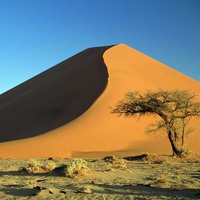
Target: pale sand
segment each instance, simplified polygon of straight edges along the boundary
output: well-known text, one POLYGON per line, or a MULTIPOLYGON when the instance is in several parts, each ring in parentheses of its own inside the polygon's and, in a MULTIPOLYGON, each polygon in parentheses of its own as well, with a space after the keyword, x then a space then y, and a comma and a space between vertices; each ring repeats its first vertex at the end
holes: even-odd
MULTIPOLYGON (((64 199, 75 200, 79 199, 84 200, 118 200, 149 199, 153 200, 157 199, 161 200, 174 199, 179 200, 200 199, 200 173, 199 169, 200 165, 200 159, 181 160, 174 158, 159 156, 153 156, 143 159, 136 159, 130 160, 118 159, 113 162, 107 162, 103 159, 99 158, 86 159, 88 169, 85 169, 83 174, 79 175, 74 178, 68 178, 58 169, 48 173, 39 173, 31 174, 18 170, 22 167, 25 167, 30 161, 30 159, 1 159, 0 172, 0 198, 3 199, 64 199)), ((57 168, 70 161, 67 159, 53 159, 49 160, 44 158, 42 159, 36 159, 37 162, 43 163, 55 163, 57 168)))
MULTIPOLYGON (((0 157, 13 157, 17 158, 24 157, 69 157, 73 156, 94 157, 111 154, 123 156, 128 155, 136 155, 144 152, 160 154, 171 154, 171 149, 165 134, 151 135, 144 134, 145 129, 149 123, 156 119, 150 117, 140 118, 140 120, 128 118, 118 118, 117 116, 110 114, 111 110, 110 107, 114 106, 122 98, 127 91, 141 90, 139 91, 161 89, 182 89, 192 91, 199 95, 198 99, 200 100, 200 83, 197 81, 137 51, 123 44, 121 44, 110 48, 104 53, 103 58, 108 70, 109 77, 107 87, 101 95, 86 112, 76 119, 65 125, 41 135, 32 138, 2 143, 0 145, 0 157)), ((199 154, 200 150, 198 142, 200 139, 199 131, 200 133, 200 120, 193 120, 191 125, 195 127, 196 132, 189 136, 187 141, 189 148, 199 154)))

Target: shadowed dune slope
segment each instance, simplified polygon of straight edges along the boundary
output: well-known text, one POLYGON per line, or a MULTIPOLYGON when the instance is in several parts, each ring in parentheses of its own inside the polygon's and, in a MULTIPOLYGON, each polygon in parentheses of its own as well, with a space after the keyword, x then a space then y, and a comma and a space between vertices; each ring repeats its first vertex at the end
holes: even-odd
POLYGON ((108 47, 100 47, 88 49, 66 60, 44 72, 5 93, 0 96, 0 142, 25 138, 35 136, 51 130, 63 125, 76 118, 88 109, 105 88, 107 84, 108 76, 107 69, 102 58, 103 54, 108 47))
MULTIPOLYGON (((126 45, 120 44, 105 50, 103 47, 101 53, 95 54, 96 58, 102 65, 97 68, 101 70, 95 73, 103 73, 103 77, 105 76, 106 81, 106 71, 103 67, 105 62, 109 76, 107 86, 104 91, 105 86, 104 83, 96 96, 102 91, 101 95, 94 102, 84 113, 77 118, 59 127, 38 136, 26 139, 0 143, 0 157, 80 157, 101 156, 109 154, 113 154, 119 156, 124 156, 140 154, 144 152, 153 153, 171 153, 171 148, 167 139, 166 134, 162 133, 157 135, 145 135, 145 129, 148 124, 153 122, 158 119, 154 117, 131 118, 117 117, 116 115, 112 115, 110 107, 114 106, 119 100, 123 98, 125 93, 128 91, 140 90, 139 91, 163 89, 182 89, 195 92, 198 96, 198 100, 200 100, 200 83, 193 79, 142 53, 141 53, 126 45), (102 52, 104 62, 102 60, 102 52)), ((200 138, 200 119, 194 119, 190 124, 197 130, 187 138, 187 143, 190 149, 200 154, 198 142, 200 138)), ((100 81, 91 82, 90 78, 87 78, 89 71, 85 72, 82 71, 84 80, 89 85, 100 81)), ((76 95, 70 96, 71 100, 66 99, 67 102, 73 101, 77 102, 80 97, 84 93, 76 93, 76 95)), ((82 56, 82 60, 94 61, 94 54, 87 54, 82 56)), ((70 90, 75 91, 75 86, 80 85, 81 81, 77 77, 74 84, 70 84, 70 90)), ((62 96, 54 96, 59 100, 56 102, 62 101, 62 96)), ((87 106, 80 105, 84 111, 87 106)), ((90 99, 86 94, 85 101, 90 99)), ((78 65, 77 70, 81 69, 81 65, 78 65)), ((13 116, 17 118, 17 112, 13 116)), ((57 84, 58 79, 53 83, 57 84)), ((63 86, 59 84, 58 88, 63 86)), ((79 60, 80 64, 83 61, 79 60)), ((27 129, 27 132, 32 131, 27 129)), ((86 71, 88 68, 84 68, 86 71)))

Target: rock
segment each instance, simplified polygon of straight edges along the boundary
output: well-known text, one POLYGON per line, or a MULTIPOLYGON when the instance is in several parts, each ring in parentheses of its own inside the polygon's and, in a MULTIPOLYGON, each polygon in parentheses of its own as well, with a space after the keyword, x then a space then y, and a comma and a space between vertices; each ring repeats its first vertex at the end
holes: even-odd
POLYGON ((89 188, 83 188, 85 187, 81 188, 76 192, 81 193, 88 194, 92 194, 92 190, 89 188))

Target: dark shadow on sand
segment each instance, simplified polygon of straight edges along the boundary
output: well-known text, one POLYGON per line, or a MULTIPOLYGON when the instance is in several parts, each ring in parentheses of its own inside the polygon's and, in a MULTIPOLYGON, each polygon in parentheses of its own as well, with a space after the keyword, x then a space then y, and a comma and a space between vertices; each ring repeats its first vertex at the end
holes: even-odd
POLYGON ((108 80, 108 71, 103 59, 104 52, 112 46, 108 46, 106 47, 100 47, 87 49, 72 57, 60 63, 46 71, 21 84, 14 88, 0 95, 0 142, 15 140, 36 136, 54 129, 63 125, 73 120, 78 117, 86 111, 102 93, 106 88, 108 80))

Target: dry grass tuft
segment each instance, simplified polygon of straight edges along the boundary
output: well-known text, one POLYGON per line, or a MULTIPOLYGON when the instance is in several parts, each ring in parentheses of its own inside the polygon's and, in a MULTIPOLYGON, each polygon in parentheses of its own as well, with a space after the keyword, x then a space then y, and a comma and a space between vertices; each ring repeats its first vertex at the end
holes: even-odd
POLYGON ((111 171, 115 169, 122 170, 127 170, 127 168, 126 163, 124 159, 117 158, 114 156, 108 156, 103 158, 104 161, 109 163, 107 170, 107 171, 111 171))
POLYGON ((20 171, 24 171, 30 173, 30 174, 35 173, 45 173, 52 172, 56 167, 55 163, 51 162, 45 163, 45 164, 38 162, 40 161, 34 160, 30 160, 26 165, 25 167, 20 168, 20 171))
POLYGON ((152 185, 160 185, 168 183, 168 180, 164 178, 159 178, 157 179, 150 184, 152 185))
POLYGON ((63 166, 63 172, 66 177, 73 178, 78 175, 84 175, 84 170, 87 169, 88 169, 86 165, 87 165, 87 163, 84 159, 78 158, 80 159, 73 159, 67 163, 67 164, 63 166))

